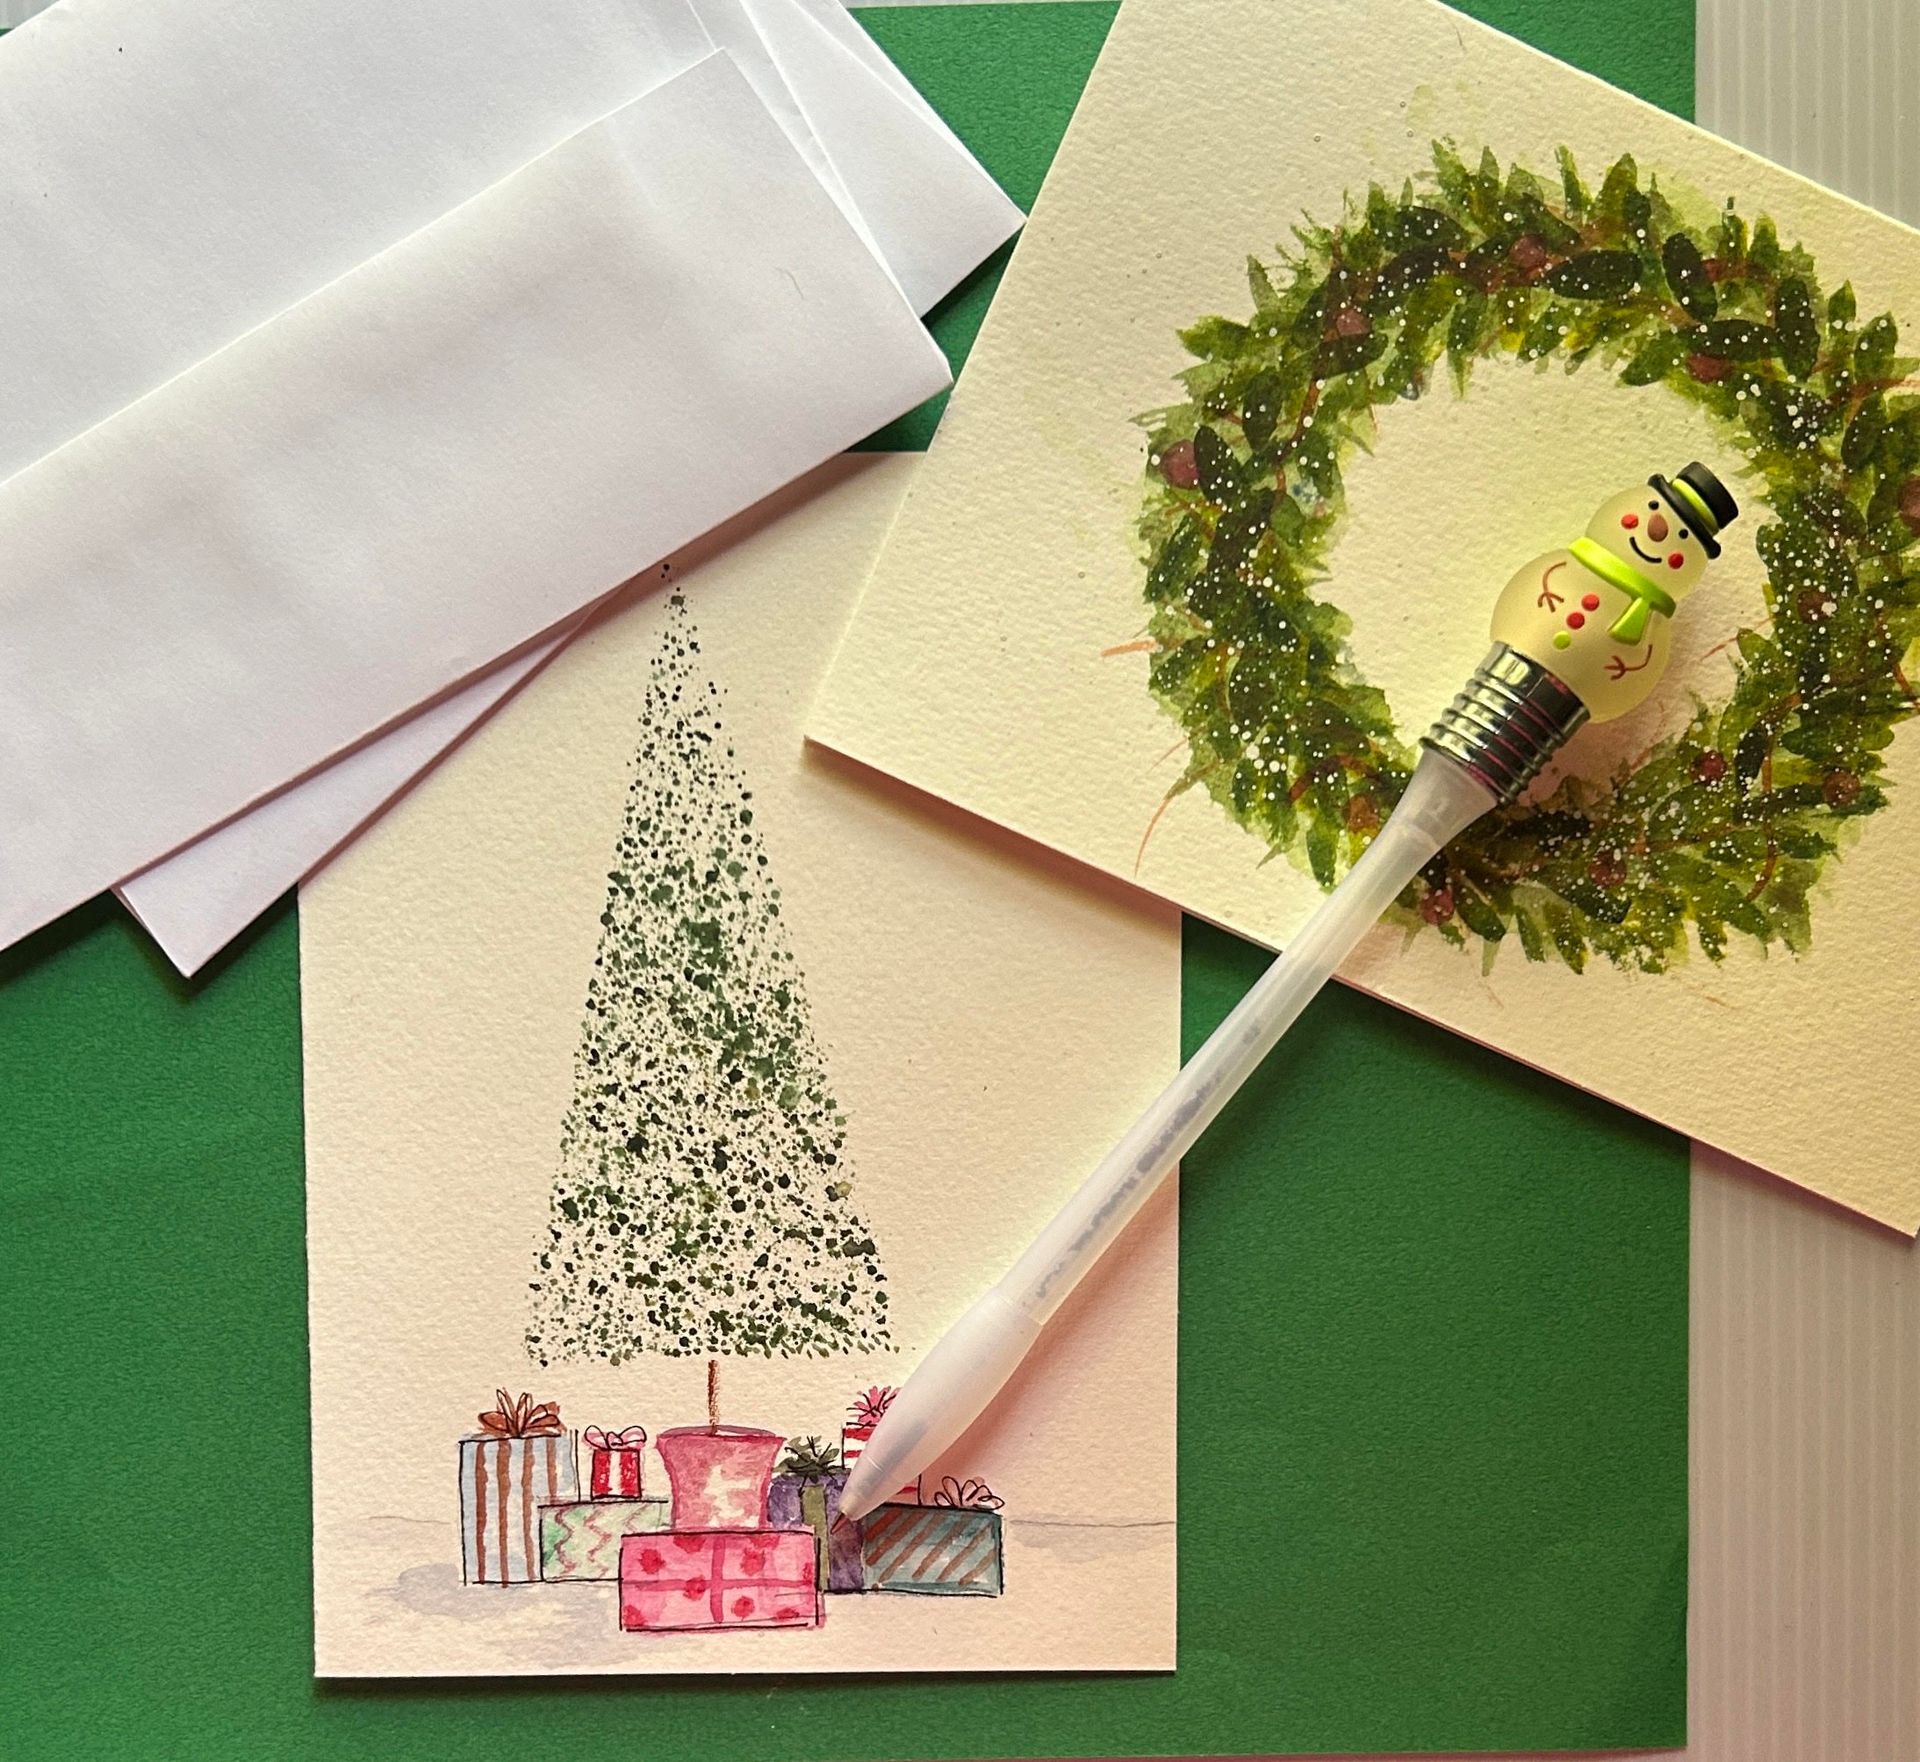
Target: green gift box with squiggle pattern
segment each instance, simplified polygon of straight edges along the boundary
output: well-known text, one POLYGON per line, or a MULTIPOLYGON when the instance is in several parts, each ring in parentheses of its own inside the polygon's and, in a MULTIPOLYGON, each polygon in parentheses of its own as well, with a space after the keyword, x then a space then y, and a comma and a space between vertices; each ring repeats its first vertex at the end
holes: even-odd
POLYGON ((623 1535, 662 1531, 668 1527, 669 1502, 664 1498, 582 1500, 541 1506, 540 1511, 541 1572, 542 1581, 616 1581, 619 1576, 620 1545, 623 1535))

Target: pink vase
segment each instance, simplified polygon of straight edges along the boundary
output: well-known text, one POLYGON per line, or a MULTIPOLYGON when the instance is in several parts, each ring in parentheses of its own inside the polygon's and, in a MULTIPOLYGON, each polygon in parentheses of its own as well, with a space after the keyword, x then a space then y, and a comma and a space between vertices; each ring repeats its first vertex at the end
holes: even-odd
POLYGON ((723 1426, 716 1429, 689 1427, 666 1429, 656 1442, 671 1486, 671 1525, 674 1530, 740 1530, 766 1527, 769 1486, 774 1466, 785 1440, 781 1434, 752 1428, 723 1426))

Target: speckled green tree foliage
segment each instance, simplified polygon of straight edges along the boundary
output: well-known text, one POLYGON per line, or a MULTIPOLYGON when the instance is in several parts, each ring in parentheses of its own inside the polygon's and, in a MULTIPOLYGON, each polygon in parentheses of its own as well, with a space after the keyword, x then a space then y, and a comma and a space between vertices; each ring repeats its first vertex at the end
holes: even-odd
POLYGON ((639 1354, 797 1356, 866 1350, 885 1343, 887 1294, 875 1242, 853 1201, 843 1116, 835 1102, 749 788, 722 721, 722 693, 706 676, 685 602, 675 599, 646 691, 636 760, 611 869, 544 1243, 538 1253, 527 1347, 541 1365, 587 1358, 621 1363, 639 1354))
POLYGON ((1911 680, 1920 626, 1920 406, 1890 313, 1860 320, 1851 284, 1825 289, 1807 252, 1781 243, 1770 220, 1681 206, 1625 156, 1591 190, 1564 149, 1552 177, 1436 143, 1433 170, 1393 193, 1374 186, 1332 225, 1302 224, 1293 250, 1274 263, 1249 260, 1250 315, 1204 318, 1186 331, 1185 400, 1148 415, 1144 540, 1153 694, 1186 732, 1191 757, 1174 790, 1202 787, 1246 829, 1332 887, 1405 788, 1414 755, 1383 695, 1353 665, 1347 615, 1315 593, 1344 518, 1343 460, 1374 441, 1379 407, 1425 395, 1440 377, 1464 394, 1478 362, 1501 357, 1611 374, 1624 389, 1659 387, 1700 407, 1750 464, 1741 499, 1766 503, 1756 541, 1768 573, 1766 620, 1736 635, 1733 690, 1613 778, 1570 780, 1473 826, 1401 896, 1406 923, 1485 950, 1513 935, 1529 958, 1663 970, 1696 946, 1717 960, 1735 936, 1800 952, 1811 940, 1809 893, 1825 862, 1888 800, 1887 747, 1918 701, 1911 680))

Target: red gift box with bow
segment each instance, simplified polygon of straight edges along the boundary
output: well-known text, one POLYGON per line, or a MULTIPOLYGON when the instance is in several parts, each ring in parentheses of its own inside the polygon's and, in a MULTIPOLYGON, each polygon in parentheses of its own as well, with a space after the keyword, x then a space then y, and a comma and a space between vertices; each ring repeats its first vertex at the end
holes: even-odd
POLYGON ((589 1494, 592 1499, 614 1498, 635 1499, 642 1497, 642 1453, 649 1437, 644 1427, 634 1424, 620 1431, 608 1432, 596 1426, 586 1427, 582 1437, 591 1451, 589 1482, 589 1494))

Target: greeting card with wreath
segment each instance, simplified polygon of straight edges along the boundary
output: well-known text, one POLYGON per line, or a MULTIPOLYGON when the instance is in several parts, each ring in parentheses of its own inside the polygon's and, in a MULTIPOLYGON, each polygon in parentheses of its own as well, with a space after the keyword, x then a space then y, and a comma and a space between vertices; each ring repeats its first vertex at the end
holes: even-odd
POLYGON ((1405 787, 1418 735, 1487 649, 1489 608, 1518 565, 1571 540, 1618 485, 1705 460, 1745 508, 1707 582, 1675 619, 1667 681, 1640 710, 1582 738, 1525 800, 1478 823, 1413 883, 1344 975, 1393 1001, 1908 1231, 1920 1227, 1920 1173, 1904 1102, 1920 1031, 1920 977, 1906 952, 1920 904, 1920 807, 1900 787, 1920 763, 1920 396, 1920 236, 1425 0, 1126 0, 928 462, 891 537, 810 731, 830 744, 1266 942, 1282 944, 1364 848, 1405 787))

